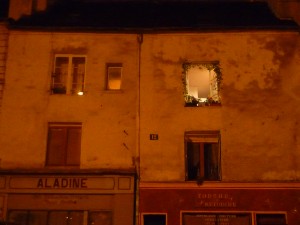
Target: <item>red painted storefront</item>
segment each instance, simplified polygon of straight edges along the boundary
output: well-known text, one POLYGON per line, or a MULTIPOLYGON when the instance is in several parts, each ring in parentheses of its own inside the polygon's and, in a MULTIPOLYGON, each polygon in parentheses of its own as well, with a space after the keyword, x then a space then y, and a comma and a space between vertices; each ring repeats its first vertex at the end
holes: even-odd
MULTIPOLYGON (((209 225, 218 223, 211 223, 212 219, 207 219, 212 215, 216 214, 221 215, 240 215, 245 214, 248 222, 238 224, 239 225, 255 225, 260 223, 256 220, 262 215, 271 215, 275 217, 279 215, 285 216, 285 224, 292 225, 300 225, 300 188, 299 183, 290 185, 282 184, 253 184, 249 185, 241 184, 228 184, 223 186, 219 185, 198 185, 164 184, 147 184, 145 183, 140 185, 140 190, 139 194, 140 202, 141 224, 143 225, 143 215, 154 214, 162 214, 166 215, 166 225, 209 225), (196 215, 194 221, 200 221, 196 223, 189 222, 188 216, 196 215)), ((221 225, 238 225, 234 219, 224 219, 224 221, 219 223, 221 225)))

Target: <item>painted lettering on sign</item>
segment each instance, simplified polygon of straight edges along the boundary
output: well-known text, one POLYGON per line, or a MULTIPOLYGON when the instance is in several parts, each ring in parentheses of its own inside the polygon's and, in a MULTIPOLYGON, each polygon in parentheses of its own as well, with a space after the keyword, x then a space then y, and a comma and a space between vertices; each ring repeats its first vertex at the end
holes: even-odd
POLYGON ((87 178, 39 178, 37 184, 37 188, 87 188, 87 178))
POLYGON ((197 199, 198 199, 196 203, 196 207, 213 207, 211 208, 220 207, 230 208, 233 207, 237 207, 237 203, 236 202, 230 194, 226 193, 212 193, 214 194, 208 193, 201 193, 197 195, 197 199))

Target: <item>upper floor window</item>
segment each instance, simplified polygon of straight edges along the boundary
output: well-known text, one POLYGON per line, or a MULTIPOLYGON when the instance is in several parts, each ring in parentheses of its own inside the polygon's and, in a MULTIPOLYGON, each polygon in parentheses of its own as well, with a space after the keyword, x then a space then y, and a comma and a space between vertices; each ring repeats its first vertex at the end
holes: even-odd
POLYGON ((219 67, 218 63, 184 63, 183 66, 184 94, 186 106, 194 106, 216 104, 220 104, 220 99, 219 95, 220 83, 222 79, 220 67, 219 67))
POLYGON ((212 181, 216 181, 221 179, 220 170, 220 131, 190 131, 185 133, 185 144, 186 166, 186 181, 195 181, 200 182, 209 180, 212 181))
POLYGON ((80 166, 81 140, 81 123, 48 123, 48 134, 47 153, 46 166, 80 166))
POLYGON ((109 90, 120 90, 121 88, 122 70, 122 64, 120 63, 109 63, 111 64, 107 64, 107 78, 106 89, 109 90))
POLYGON ((86 66, 86 57, 78 55, 56 55, 54 62, 54 68, 52 76, 52 85, 51 89, 53 94, 73 94, 82 95, 84 90, 84 82, 86 66))

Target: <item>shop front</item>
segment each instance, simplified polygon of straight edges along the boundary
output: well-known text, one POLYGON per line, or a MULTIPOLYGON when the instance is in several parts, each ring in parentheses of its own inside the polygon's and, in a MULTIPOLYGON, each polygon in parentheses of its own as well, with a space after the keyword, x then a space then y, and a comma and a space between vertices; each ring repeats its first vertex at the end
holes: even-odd
POLYGON ((140 221, 142 225, 218 225, 300 225, 300 183, 286 184, 214 184, 200 185, 163 183, 157 184, 144 183, 140 185, 139 199, 140 197, 140 221))
POLYGON ((31 225, 109 225, 134 225, 135 198, 134 194, 135 178, 134 174, 109 175, 81 174, 77 175, 65 174, 34 174, 26 175, 22 174, 4 175, 0 176, 1 197, 0 205, 3 220, 10 224, 31 225))

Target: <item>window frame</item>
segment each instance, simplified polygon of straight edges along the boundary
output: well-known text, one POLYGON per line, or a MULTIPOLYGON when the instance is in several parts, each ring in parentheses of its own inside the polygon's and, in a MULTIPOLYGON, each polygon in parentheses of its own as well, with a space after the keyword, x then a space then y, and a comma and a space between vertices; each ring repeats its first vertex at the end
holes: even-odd
MULTIPOLYGON (((207 131, 186 131, 184 135, 185 155, 185 181, 195 181, 200 184, 205 181, 221 181, 221 135, 219 130, 211 130, 207 131), (217 161, 215 165, 217 166, 216 170, 213 174, 215 175, 211 178, 205 177, 207 172, 205 167, 209 168, 213 165, 208 164, 207 160, 214 161, 210 158, 206 160, 205 154, 204 144, 217 144, 217 156, 217 161), (199 164, 193 168, 197 174, 200 174, 200 176, 195 176, 194 178, 190 178, 191 169, 189 152, 190 148, 189 144, 199 144, 199 160, 199 164)), ((194 152, 194 148, 192 151, 194 152)), ((210 156, 213 154, 209 155, 210 156)))
POLYGON ((86 55, 78 54, 55 54, 53 58, 53 66, 51 80, 51 94, 56 95, 82 95, 84 94, 85 82, 86 75, 87 57, 86 55), (58 67, 58 64, 57 59, 60 58, 67 58, 68 60, 66 78, 65 76, 66 81, 62 82, 61 81, 62 87, 60 87, 59 83, 55 82, 55 78, 58 76, 56 72, 58 67), (82 82, 79 82, 73 83, 74 75, 74 58, 84 58, 84 66, 82 78, 82 82), (79 91, 76 92, 73 88, 74 84, 80 86, 79 91))
POLYGON ((123 69, 123 64, 121 63, 107 63, 106 66, 106 80, 105 89, 109 91, 118 91, 122 89, 122 85, 123 69), (120 83, 118 88, 112 88, 110 85, 110 81, 111 81, 110 77, 111 77, 109 72, 110 68, 115 68, 113 69, 117 68, 120 69, 120 75, 119 79, 120 77, 119 83, 120 83))
POLYGON ((47 145, 46 156, 45 167, 80 167, 81 150, 82 128, 82 123, 80 122, 64 123, 66 122, 48 122, 47 145), (75 133, 74 141, 70 140, 72 137, 70 131, 72 129, 80 130, 79 131, 79 137, 75 136, 78 134, 75 133), (54 138, 54 130, 60 130, 64 133, 62 137, 54 138), (77 143, 75 148, 71 148, 73 143, 77 143), (61 149, 61 155, 57 157, 58 154, 61 149), (58 144, 62 146, 54 146, 58 144), (51 157, 55 154, 55 158, 51 157), (56 162, 60 160, 62 162, 56 162), (75 156, 72 154, 76 154, 75 156))
POLYGON ((184 89, 184 94, 185 106, 194 106, 194 107, 198 106, 217 105, 221 105, 220 91, 221 87, 222 75, 221 69, 218 61, 211 61, 209 62, 184 62, 182 65, 183 72, 182 73, 182 78, 184 89), (210 75, 212 70, 215 73, 210 78, 210 83, 208 87, 206 87, 210 90, 208 96, 205 98, 200 97, 196 97, 191 94, 189 90, 189 80, 188 78, 189 74, 189 70, 197 68, 200 70, 208 70, 208 71, 210 75), (212 96, 213 95, 211 94, 215 92, 216 93, 212 96), (216 80, 213 82, 211 82, 212 80, 216 80))

